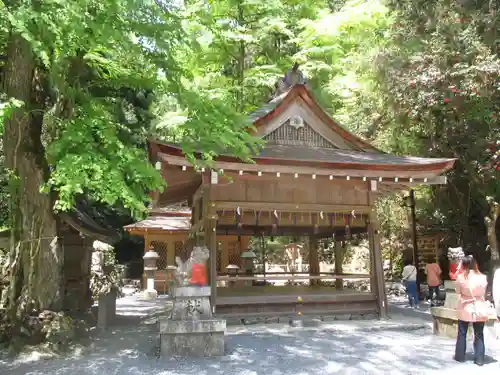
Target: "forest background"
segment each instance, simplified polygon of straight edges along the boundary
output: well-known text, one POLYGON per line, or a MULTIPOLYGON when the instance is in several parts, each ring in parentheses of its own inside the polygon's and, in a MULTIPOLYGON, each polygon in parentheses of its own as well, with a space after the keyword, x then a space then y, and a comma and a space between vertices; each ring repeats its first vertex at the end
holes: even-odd
MULTIPOLYGON (((0 128, 3 135, 0 150, 0 227, 8 229, 11 244, 4 256, 4 276, 12 280, 3 302, 19 312, 28 305, 56 310, 61 309, 61 248, 56 239, 63 236, 62 215, 85 204, 95 216, 117 228, 146 214, 149 191, 163 187, 162 179, 148 160, 145 146, 147 137, 180 141, 189 159, 194 149, 201 149, 208 164, 223 148, 246 160, 258 143, 248 135, 244 115, 269 100, 276 82, 297 61, 319 103, 341 124, 383 150, 397 154, 457 158, 456 166, 448 175, 448 185, 419 188, 416 192, 417 222, 420 229, 445 232, 444 246, 463 246, 467 251, 478 252, 489 265, 498 260, 500 178, 500 45, 498 4, 492 0, 351 0, 223 0, 219 1, 109 0, 6 0, 0 2, 0 128), (483 251, 489 243, 491 252, 483 251)), ((407 232, 407 210, 400 195, 382 200, 378 206, 386 251, 400 250, 407 232)))

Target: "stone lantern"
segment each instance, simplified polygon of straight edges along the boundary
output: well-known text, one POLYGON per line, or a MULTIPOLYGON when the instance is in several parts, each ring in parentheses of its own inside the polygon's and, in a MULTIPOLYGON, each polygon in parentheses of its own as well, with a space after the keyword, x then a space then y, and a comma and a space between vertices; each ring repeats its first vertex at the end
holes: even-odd
MULTIPOLYGON (((234 277, 237 276, 240 268, 239 266, 233 264, 229 264, 226 268, 226 270, 227 272, 230 277, 234 277)), ((234 287, 236 283, 236 282, 233 278, 233 280, 230 279, 229 283, 229 287, 234 287)))
POLYGON ((147 299, 153 299, 158 297, 158 293, 155 289, 155 275, 157 268, 157 262, 160 257, 157 252, 151 249, 143 256, 144 264, 144 270, 146 274, 147 283, 146 285, 146 289, 143 296, 147 299))
MULTIPOLYGON (((250 249, 246 250, 248 251, 243 252, 240 256, 242 260, 244 273, 248 275, 252 275, 254 271, 254 259, 258 256, 250 249)), ((247 286, 252 286, 252 281, 245 281, 244 285, 247 286)))

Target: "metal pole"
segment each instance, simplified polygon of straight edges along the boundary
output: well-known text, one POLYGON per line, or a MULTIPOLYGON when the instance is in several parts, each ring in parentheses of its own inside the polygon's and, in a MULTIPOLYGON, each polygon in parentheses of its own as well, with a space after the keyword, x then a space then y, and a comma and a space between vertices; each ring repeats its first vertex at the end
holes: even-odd
POLYGON ((412 189, 409 194, 412 222, 412 233, 413 251, 413 255, 414 265, 417 271, 417 277, 416 281, 417 285, 417 295, 420 296, 420 288, 419 265, 419 259, 417 239, 416 217, 415 210, 415 199, 414 190, 412 189))

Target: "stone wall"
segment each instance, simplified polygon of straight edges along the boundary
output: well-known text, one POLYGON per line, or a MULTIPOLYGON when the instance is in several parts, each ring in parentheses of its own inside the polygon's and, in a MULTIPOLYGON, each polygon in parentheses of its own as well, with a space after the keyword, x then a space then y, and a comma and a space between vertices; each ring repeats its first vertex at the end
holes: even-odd
POLYGON ((62 243, 64 247, 64 264, 65 294, 64 303, 65 309, 71 314, 86 312, 90 307, 92 302, 91 293, 89 288, 92 250, 92 240, 89 238, 84 238, 76 231, 69 227, 66 227, 63 232, 62 243))

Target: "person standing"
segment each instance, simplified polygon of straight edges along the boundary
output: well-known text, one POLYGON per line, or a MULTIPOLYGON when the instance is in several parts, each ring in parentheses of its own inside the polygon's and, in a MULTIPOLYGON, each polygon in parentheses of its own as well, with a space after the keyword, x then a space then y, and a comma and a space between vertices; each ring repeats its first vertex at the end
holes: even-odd
POLYGON ((402 273, 402 279, 405 284, 409 302, 409 306, 419 308, 419 299, 417 291, 417 268, 409 260, 405 262, 405 266, 402 273))
POLYGON ((492 286, 492 290, 493 300, 495 307, 497 318, 497 322, 495 322, 495 326, 496 338, 500 340, 500 267, 498 268, 497 268, 494 274, 492 286))
POLYGON ((425 272, 427 276, 427 282, 429 289, 429 294, 430 302, 431 306, 435 306, 434 295, 439 299, 439 288, 441 284, 441 275, 442 271, 439 265, 431 260, 426 266, 425 272))
POLYGON ((485 350, 484 337, 483 332, 485 323, 489 318, 474 313, 485 303, 485 297, 487 286, 487 277, 479 271, 477 263, 472 255, 466 255, 461 262, 462 272, 457 276, 456 285, 456 292, 459 298, 457 309, 458 319, 458 328, 456 346, 454 359, 459 362, 465 362, 466 346, 466 338, 469 324, 472 323, 474 334, 474 339, 473 343, 474 351, 474 363, 479 366, 484 365, 485 350))

